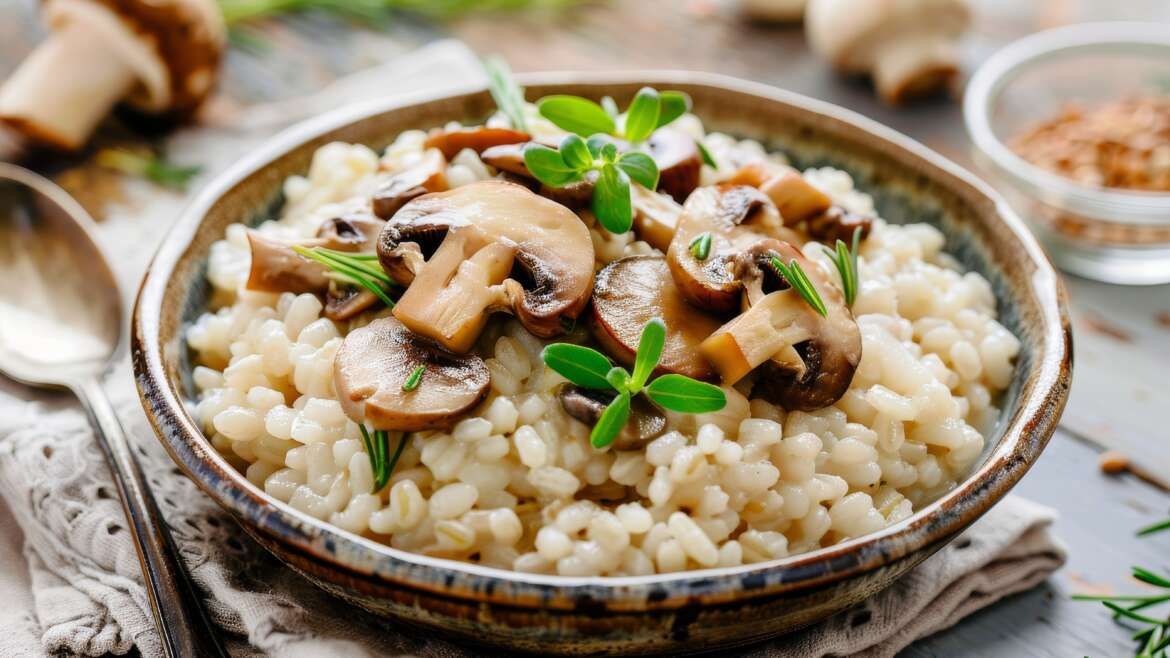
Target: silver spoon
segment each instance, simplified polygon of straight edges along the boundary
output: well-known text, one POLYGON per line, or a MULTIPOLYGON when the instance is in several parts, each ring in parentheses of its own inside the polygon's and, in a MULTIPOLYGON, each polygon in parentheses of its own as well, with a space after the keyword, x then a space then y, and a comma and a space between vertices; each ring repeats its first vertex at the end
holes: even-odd
POLYGON ((200 597, 179 558, 177 550, 111 404, 100 383, 120 345, 123 321, 122 301, 115 278, 92 235, 93 223, 86 212, 63 190, 50 181, 21 167, 0 162, 0 282, 0 372, 33 387, 68 389, 76 395, 86 409, 113 475, 143 570, 153 616, 168 658, 224 657, 228 655, 200 603, 200 597))

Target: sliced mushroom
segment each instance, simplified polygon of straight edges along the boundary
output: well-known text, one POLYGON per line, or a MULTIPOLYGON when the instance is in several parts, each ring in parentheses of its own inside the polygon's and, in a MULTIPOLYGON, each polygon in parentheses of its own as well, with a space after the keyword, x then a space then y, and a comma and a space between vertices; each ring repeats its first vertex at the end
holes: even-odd
POLYGON ((562 333, 562 321, 574 320, 585 308, 592 288, 594 253, 588 230, 573 212, 518 185, 497 179, 468 184, 447 192, 425 195, 406 204, 387 224, 379 239, 378 252, 385 271, 400 284, 409 287, 395 306, 394 315, 412 330, 456 352, 466 352, 477 338, 491 312, 512 310, 529 332, 545 338, 562 333))
POLYGON ((720 327, 720 320, 704 313, 687 302, 677 288, 664 257, 647 255, 625 257, 612 262, 598 273, 594 290, 592 332, 608 354, 623 364, 632 366, 643 327, 653 318, 662 318, 666 327, 666 336, 662 354, 655 372, 659 374, 676 373, 699 379, 711 379, 715 374, 699 349, 699 344, 720 327))
MULTIPOLYGON (((665 432, 667 420, 665 413, 652 402, 640 395, 632 397, 629 419, 612 444, 615 450, 641 450, 652 440, 665 432)), ((611 392, 588 389, 571 384, 565 384, 558 390, 558 398, 566 413, 590 427, 597 423, 605 409, 616 396, 611 392)))
POLYGON ((374 293, 364 288, 332 285, 327 291, 323 315, 333 321, 341 322, 349 320, 378 304, 380 300, 374 293))
POLYGON ((726 183, 751 185, 758 188, 775 204, 786 226, 792 226, 811 219, 829 210, 833 203, 830 197, 807 181, 798 171, 790 167, 768 162, 758 161, 741 167, 726 183))
POLYGON ((839 239, 849 244, 856 229, 861 228, 861 239, 867 237, 872 227, 873 218, 852 213, 839 206, 833 206, 826 211, 815 217, 808 220, 807 227, 809 234, 814 238, 823 242, 833 242, 839 239))
POLYGON ((744 185, 725 184, 700 188, 693 192, 685 204, 667 254, 667 260, 676 283, 684 296, 696 306, 718 313, 730 313, 740 307, 744 279, 751 277, 758 268, 752 248, 762 241, 777 238, 787 241, 796 241, 795 233, 783 226, 781 218, 772 202, 756 188, 744 185), (704 233, 710 233, 711 245, 706 258, 700 259, 691 252, 691 244, 704 233))
POLYGON ((694 138, 682 132, 668 128, 662 128, 655 131, 646 141, 646 148, 658 167, 660 176, 657 190, 669 195, 678 203, 684 203, 691 193, 699 186, 702 163, 702 157, 694 138))
POLYGON ((448 187, 445 176, 447 159, 439 148, 428 148, 418 162, 411 166, 387 177, 379 186, 372 198, 372 207, 374 214, 383 219, 388 219, 406 203, 412 199, 427 193, 443 191, 448 187))
POLYGON ((490 383, 490 373, 479 356, 450 353, 415 335, 395 318, 380 318, 349 333, 335 355, 333 369, 334 385, 343 409, 348 417, 358 423, 364 422, 379 430, 410 431, 449 427, 464 413, 481 401, 486 394, 490 383), (415 390, 404 391, 403 386, 412 372, 420 366, 425 368, 421 381, 415 390))
POLYGON ((363 208, 340 214, 323 222, 318 229, 316 236, 322 242, 322 246, 340 251, 367 252, 374 251, 377 239, 386 222, 372 214, 368 209, 363 208))
POLYGON ((683 208, 670 196, 649 190, 635 183, 631 185, 632 194, 633 220, 633 229, 638 237, 660 251, 666 252, 675 233, 683 208))
MULTIPOLYGON (((246 289, 265 292, 284 292, 321 294, 328 290, 330 281, 327 275, 327 269, 321 264, 303 257, 291 249, 292 244, 265 236, 257 231, 250 229, 246 232, 251 252, 251 260, 249 276, 246 283, 246 289)), ((299 243, 308 246, 319 246, 322 242, 318 240, 299 243)))
POLYGON ((859 329, 838 287, 819 266, 803 257, 799 250, 787 243, 772 241, 761 245, 767 249, 758 256, 769 259, 774 252, 785 264, 795 259, 808 275, 828 310, 828 317, 821 316, 792 288, 767 292, 768 287, 777 287, 771 279, 775 272, 746 283, 746 311, 716 331, 701 344, 701 351, 720 373, 725 384, 732 385, 761 365, 752 393, 791 410, 813 411, 838 401, 848 388, 861 357, 862 345, 859 329))
POLYGON ((533 178, 527 167, 524 158, 524 150, 528 142, 523 143, 503 144, 485 149, 480 155, 483 162, 500 170, 528 178, 533 178))
POLYGON ((424 142, 426 148, 436 148, 440 150, 447 160, 454 158, 459 152, 466 148, 472 149, 478 154, 494 146, 527 142, 530 138, 528 134, 510 129, 481 126, 469 128, 460 128, 452 130, 440 129, 432 130, 424 142))

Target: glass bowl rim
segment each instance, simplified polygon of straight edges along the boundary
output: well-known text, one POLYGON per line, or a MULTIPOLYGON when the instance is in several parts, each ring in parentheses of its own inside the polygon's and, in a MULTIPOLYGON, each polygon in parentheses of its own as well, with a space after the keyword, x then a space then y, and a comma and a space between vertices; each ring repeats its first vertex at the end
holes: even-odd
POLYGON ((1086 216, 1116 221, 1124 214, 1124 222, 1165 226, 1170 208, 1170 192, 1125 191, 1082 184, 1034 165, 1018 155, 996 136, 991 127, 991 106, 1001 91, 1031 65, 1071 54, 1095 52, 1100 53, 1153 54, 1170 57, 1170 25, 1135 22, 1098 22, 1072 25, 1045 30, 1022 38, 996 52, 979 67, 968 84, 963 103, 964 122, 976 149, 1030 195, 1048 203, 1086 216))

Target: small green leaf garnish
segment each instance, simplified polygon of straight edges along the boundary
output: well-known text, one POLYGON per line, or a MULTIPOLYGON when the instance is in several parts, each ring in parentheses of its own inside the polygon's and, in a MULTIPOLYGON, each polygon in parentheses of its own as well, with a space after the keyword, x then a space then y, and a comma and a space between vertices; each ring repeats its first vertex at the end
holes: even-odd
POLYGON ((862 227, 856 227, 853 233, 851 247, 847 247, 843 241, 838 239, 835 245, 835 251, 825 248, 825 252, 833 262, 839 274, 845 299, 847 305, 852 306, 856 298, 859 287, 859 279, 857 271, 857 253, 862 227))
POLYGON ((576 385, 594 389, 611 389, 607 376, 612 367, 608 358, 599 352, 590 348, 570 343, 554 343, 545 347, 542 352, 542 359, 546 365, 576 385))
POLYGON ((628 152, 621 155, 617 162, 617 166, 633 180, 648 190, 656 190, 660 173, 656 163, 649 155, 639 152, 628 152))
POLYGON ((700 261, 705 261, 709 256, 712 243, 712 234, 709 232, 703 232, 694 238, 688 245, 689 250, 693 257, 700 261))
POLYGON ((718 165, 717 163, 705 145, 701 140, 695 140, 696 145, 700 153, 703 163, 714 169, 718 170, 718 165))
POLYGON ((657 378, 646 387, 646 394, 655 402, 669 410, 685 413, 705 413, 720 410, 726 405, 726 397, 724 391, 717 386, 677 374, 667 374, 657 378))
POLYGON ((553 187, 562 187, 570 183, 577 182, 584 177, 582 171, 567 163, 560 151, 537 143, 529 143, 523 150, 525 165, 535 178, 546 185, 553 187))
POLYGON ((658 363, 664 347, 666 329, 663 321, 659 318, 652 318, 643 328, 635 358, 632 376, 629 381, 629 391, 633 394, 639 393, 658 363))
POLYGON ((660 112, 656 128, 668 125, 690 110, 691 104, 691 100, 689 96, 681 92, 665 90, 659 94, 660 102, 660 112))
POLYGON ((377 262, 377 256, 370 254, 357 254, 333 250, 322 247, 307 248, 296 244, 292 249, 299 255, 322 264, 337 274, 341 281, 350 285, 358 285, 370 291, 376 296, 389 308, 394 309, 395 303, 387 293, 387 288, 397 285, 385 272, 377 262))
POLYGON ((586 171, 592 168, 594 157, 584 140, 576 134, 568 134, 561 142, 558 149, 564 164, 576 171, 586 171))
POLYGON ((623 390, 605 409, 591 431, 590 438, 591 445, 597 449, 602 449, 612 444, 625 425, 629 418, 630 412, 631 394, 623 390))
POLYGON ((662 108, 659 94, 655 89, 648 87, 643 87, 635 96, 628 109, 626 115, 624 130, 624 137, 631 142, 640 142, 647 138, 658 126, 662 108))
POLYGON ((397 447, 393 455, 389 454, 389 445, 390 441, 389 432, 385 430, 374 430, 372 436, 364 424, 359 424, 359 428, 362 438, 362 442, 369 459, 374 480, 371 492, 375 494, 382 490, 388 482, 404 450, 409 434, 404 432, 400 435, 397 447))
POLYGON ((510 68, 505 60, 500 57, 489 57, 483 61, 484 68, 489 80, 489 91, 498 108, 509 120, 513 129, 523 132, 529 132, 524 114, 524 93, 522 88, 518 86, 512 76, 510 68))
POLYGON ((606 164, 600 168, 600 175, 596 181, 591 204, 591 209, 601 225, 612 234, 623 234, 631 229, 633 221, 633 214, 630 187, 630 178, 626 172, 612 164, 606 164))
POLYGON ((411 392, 417 389, 419 386, 426 369, 425 365, 419 365, 409 374, 401 389, 405 392, 411 392))
POLYGON ((777 256, 771 256, 771 265, 800 296, 819 314, 823 317, 827 317, 828 313, 824 302, 797 260, 793 259, 787 267, 777 256))
POLYGON ((537 104, 540 114, 560 128, 584 137, 597 133, 612 134, 616 129, 615 119, 602 106, 590 100, 578 96, 562 95, 554 95, 540 99, 537 104))
POLYGON ((619 366, 615 366, 611 368, 606 377, 607 381, 614 390, 619 391, 628 390, 631 378, 629 373, 623 368, 619 366))

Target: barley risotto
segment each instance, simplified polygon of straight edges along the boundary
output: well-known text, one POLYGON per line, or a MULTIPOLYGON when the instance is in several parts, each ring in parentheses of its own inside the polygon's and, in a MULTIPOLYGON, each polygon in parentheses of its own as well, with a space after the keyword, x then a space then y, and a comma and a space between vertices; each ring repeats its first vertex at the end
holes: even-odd
POLYGON ((997 321, 990 284, 946 255, 942 233, 927 224, 888 225, 846 173, 826 167, 798 172, 759 143, 705 130, 680 93, 643 89, 625 112, 572 97, 550 97, 532 105, 506 86, 495 94, 501 110, 481 126, 450 125, 400 134, 380 155, 364 145, 333 143, 317 149, 307 174, 286 179, 281 214, 252 229, 236 224, 212 248, 208 269, 213 305, 185 333, 196 360, 197 418, 213 445, 256 486, 304 513, 399 549, 525 572, 571 576, 641 575, 766 561, 831 545, 896 523, 957 485, 976 463, 998 414, 994 401, 1011 379, 1020 342, 997 321))

